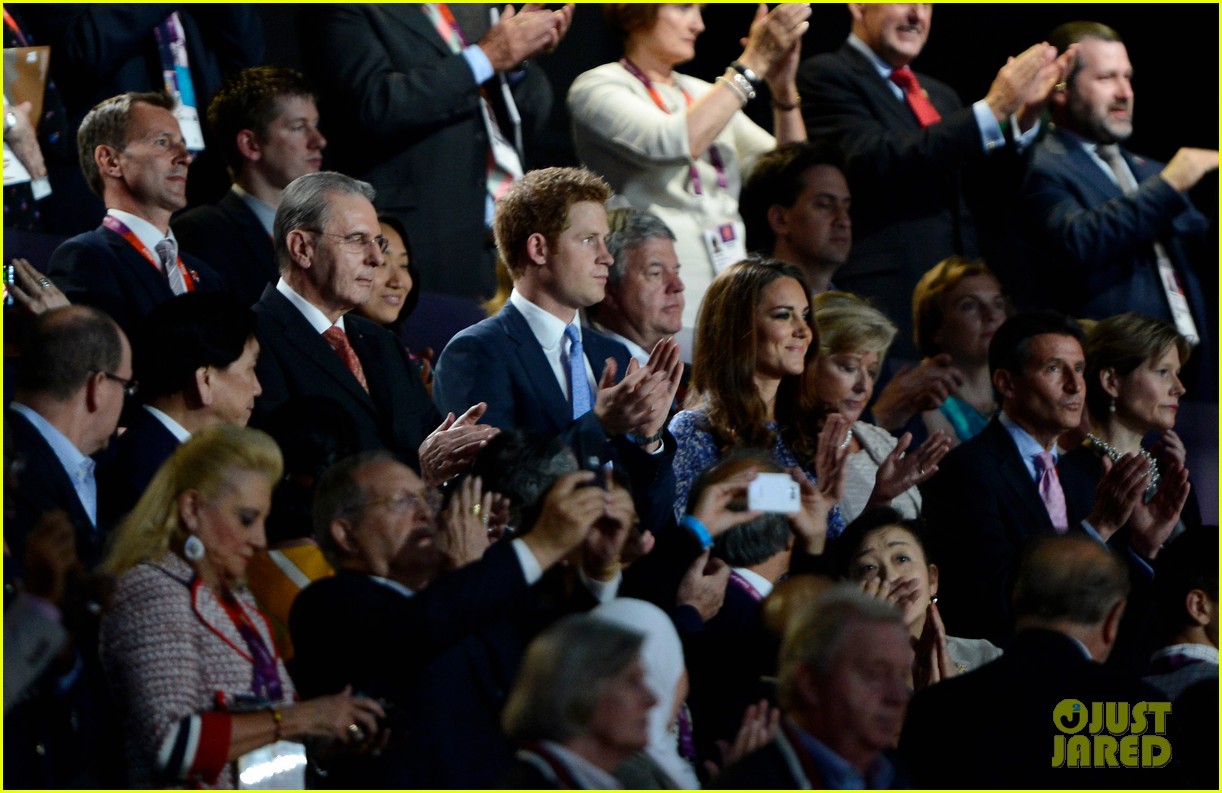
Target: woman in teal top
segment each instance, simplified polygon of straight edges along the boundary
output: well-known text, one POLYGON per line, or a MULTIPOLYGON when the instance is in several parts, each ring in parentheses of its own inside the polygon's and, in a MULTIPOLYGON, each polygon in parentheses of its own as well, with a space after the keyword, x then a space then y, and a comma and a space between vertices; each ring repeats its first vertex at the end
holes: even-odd
POLYGON ((923 356, 941 358, 960 369, 964 384, 937 409, 925 412, 922 418, 930 434, 939 430, 947 432, 955 445, 972 437, 982 430, 997 410, 988 364, 988 348, 993 335, 1009 312, 997 278, 982 261, 954 256, 941 262, 924 274, 913 292, 913 313, 916 344, 923 356))

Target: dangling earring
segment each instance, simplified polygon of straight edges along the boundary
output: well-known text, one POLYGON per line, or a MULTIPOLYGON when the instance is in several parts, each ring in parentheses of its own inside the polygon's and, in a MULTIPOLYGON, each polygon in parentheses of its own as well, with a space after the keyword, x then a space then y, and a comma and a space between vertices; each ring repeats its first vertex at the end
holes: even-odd
POLYGON ((190 562, 197 562, 205 556, 205 547, 203 541, 197 536, 192 534, 184 541, 183 552, 186 559, 190 562))
POLYGON ((1109 408, 1110 413, 1116 413, 1116 400, 1114 397, 1110 399, 1109 408))
POLYGON ((937 595, 933 595, 930 600, 931 605, 932 604, 937 604, 938 602, 938 597, 937 595))

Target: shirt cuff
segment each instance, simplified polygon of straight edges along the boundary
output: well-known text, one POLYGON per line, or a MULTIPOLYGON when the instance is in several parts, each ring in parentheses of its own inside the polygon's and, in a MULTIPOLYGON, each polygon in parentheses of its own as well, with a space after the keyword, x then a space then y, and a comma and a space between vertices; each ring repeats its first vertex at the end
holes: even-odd
POLYGON ((588 577, 582 568, 578 565, 578 573, 580 581, 595 599, 600 603, 608 602, 616 597, 622 580, 622 573, 617 571, 614 578, 609 581, 598 581, 588 577))
POLYGON ((987 154, 1005 146, 1006 142, 1005 134, 987 102, 982 99, 973 104, 972 109, 981 135, 983 146, 983 151, 987 154))
POLYGON ((532 585, 540 580, 543 574, 542 567, 528 546, 522 538, 515 538, 510 542, 517 557, 527 585, 532 585))
POLYGON ((464 48, 461 53, 471 70, 477 85, 481 85, 493 77, 495 72, 489 59, 482 49, 478 44, 471 44, 464 48))
POLYGON ((1038 118, 1031 129, 1024 133, 1020 132, 1016 114, 1010 117, 1010 127, 1013 132, 1014 145, 1020 153, 1024 151, 1035 142, 1042 128, 1042 123, 1038 118))

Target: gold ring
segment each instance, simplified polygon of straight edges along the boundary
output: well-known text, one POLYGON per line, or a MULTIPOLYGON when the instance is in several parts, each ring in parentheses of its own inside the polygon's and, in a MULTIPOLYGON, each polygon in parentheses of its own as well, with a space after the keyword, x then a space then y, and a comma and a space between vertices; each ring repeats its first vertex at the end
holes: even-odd
POLYGON ((471 514, 476 517, 480 517, 482 510, 482 504, 477 503, 471 506, 471 514))
POLYGON ((1058 91, 1065 91, 1067 88, 1067 82, 1062 81, 1057 83, 1053 86, 1053 90, 1058 91))

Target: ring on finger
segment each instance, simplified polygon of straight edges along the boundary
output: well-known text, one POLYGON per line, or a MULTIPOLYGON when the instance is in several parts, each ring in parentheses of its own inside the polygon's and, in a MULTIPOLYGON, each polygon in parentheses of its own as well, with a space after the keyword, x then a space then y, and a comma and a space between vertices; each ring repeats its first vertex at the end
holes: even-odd
POLYGON ((363 731, 359 725, 355 723, 353 723, 347 726, 347 732, 352 741, 359 742, 363 741, 365 736, 363 731))
POLYGON ((482 504, 476 503, 471 506, 470 510, 472 515, 478 518, 481 516, 483 509, 482 504))
POLYGON ((44 289, 48 289, 51 285, 51 281, 44 277, 38 280, 39 285, 44 289))

